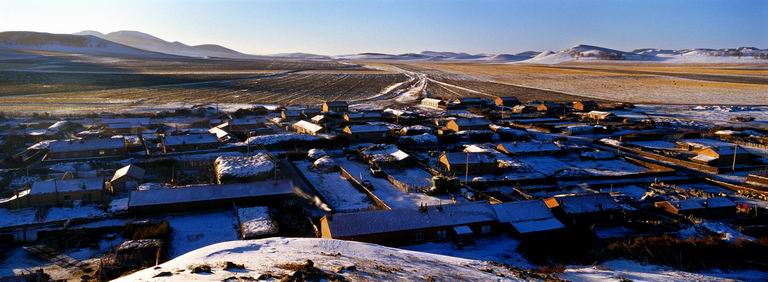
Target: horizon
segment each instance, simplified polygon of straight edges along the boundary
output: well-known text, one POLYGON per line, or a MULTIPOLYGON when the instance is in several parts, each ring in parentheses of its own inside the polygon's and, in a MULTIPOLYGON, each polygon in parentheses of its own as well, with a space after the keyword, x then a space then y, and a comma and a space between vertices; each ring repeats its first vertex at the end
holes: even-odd
POLYGON ((404 54, 426 51, 498 54, 514 54, 527 51, 556 51, 582 44, 627 51, 644 48, 671 49, 756 47, 762 49, 768 47, 768 38, 759 35, 768 28, 768 2, 751 0, 738 2, 718 0, 695 1, 689 0, 667 3, 657 0, 641 3, 626 1, 582 1, 578 3, 560 0, 507 2, 492 0, 479 1, 433 0, 412 3, 402 0, 380 0, 361 3, 346 0, 318 1, 299 0, 285 1, 248 1, 236 0, 217 2, 204 0, 186 1, 181 9, 178 1, 101 1, 93 4, 83 0, 61 2, 46 0, 7 3, 0 30, 29 31, 68 34, 89 30, 105 33, 124 30, 144 32, 170 42, 177 41, 190 45, 216 44, 245 53, 259 55, 287 53, 307 53, 332 56, 365 53, 404 54), (378 36, 370 36, 374 31, 378 36))

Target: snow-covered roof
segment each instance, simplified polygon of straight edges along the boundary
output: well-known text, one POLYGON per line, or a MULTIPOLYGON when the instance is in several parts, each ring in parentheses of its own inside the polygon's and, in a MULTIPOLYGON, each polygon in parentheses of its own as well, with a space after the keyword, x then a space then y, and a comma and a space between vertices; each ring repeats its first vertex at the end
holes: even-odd
POLYGON ((556 152, 562 149, 553 142, 535 141, 531 141, 529 142, 515 142, 505 143, 499 144, 499 148, 510 154, 521 154, 543 152, 556 152))
POLYGON ((236 118, 228 121, 228 124, 231 126, 254 125, 257 125, 262 124, 266 121, 264 117, 244 117, 242 118, 236 118))
POLYGON ((220 156, 213 162, 218 176, 223 177, 230 176, 228 177, 245 178, 259 176, 270 172, 275 169, 275 164, 267 153, 258 153, 253 155, 241 156, 220 156))
POLYGON ((323 126, 317 124, 302 120, 299 121, 293 124, 294 129, 295 128, 300 128, 310 132, 316 133, 322 130, 323 130, 323 126))
POLYGON ((215 135, 216 137, 220 139, 224 139, 231 135, 230 134, 224 130, 218 127, 214 127, 210 129, 209 128, 208 132, 215 135))
POLYGON ((581 214, 608 211, 621 210, 621 208, 609 194, 601 193, 596 194, 589 194, 559 197, 556 198, 560 206, 566 214, 581 214))
POLYGON ((111 181, 114 181, 124 176, 128 176, 139 179, 144 177, 145 173, 144 169, 134 165, 130 164, 128 165, 123 167, 119 169, 115 172, 111 181))
POLYGON ((325 115, 316 115, 311 118, 311 120, 314 122, 319 122, 323 120, 324 118, 325 120, 325 115))
POLYGON ((165 137, 163 143, 167 146, 185 145, 196 144, 206 144, 217 143, 219 142, 215 135, 208 134, 192 134, 188 135, 171 135, 165 137))
POLYGON ((183 187, 178 187, 171 189, 159 189, 136 191, 131 192, 129 203, 129 208, 137 208, 164 205, 201 202, 245 198, 271 196, 288 195, 293 193, 293 185, 291 181, 264 181, 259 182, 228 184, 214 184, 183 187))
POLYGON ((273 145, 285 142, 306 141, 317 141, 322 138, 317 136, 312 135, 293 133, 283 133, 279 134, 275 134, 254 136, 249 138, 244 144, 273 145))
POLYGON ((715 197, 711 198, 706 199, 706 206, 709 208, 730 207, 734 207, 735 203, 729 199, 725 197, 715 197))
POLYGON ((438 139, 435 135, 429 133, 425 133, 418 135, 402 136, 398 139, 402 142, 408 140, 414 142, 415 144, 422 145, 427 145, 436 144, 438 143, 438 139))
POLYGON ((491 123, 489 121, 483 118, 460 118, 453 121, 456 122, 458 126, 463 127, 483 126, 487 126, 491 123))
POLYGON ((566 228, 560 221, 553 217, 552 218, 538 219, 529 220, 514 222, 511 223, 512 227, 518 232, 522 234, 555 230, 566 228))
POLYGON ((691 160, 696 161, 707 163, 711 161, 717 160, 719 158, 706 155, 698 155, 693 157, 692 156, 691 160))
POLYGON ((104 181, 102 178, 82 178, 80 179, 67 179, 63 180, 57 179, 53 179, 42 181, 34 182, 30 190, 30 194, 44 194, 60 192, 71 192, 87 190, 96 191, 103 189, 104 181))
POLYGON ((523 201, 509 202, 492 205, 492 207, 496 213, 499 222, 508 223, 531 220, 554 218, 554 216, 548 207, 544 203, 542 200, 529 200, 527 201, 523 201))
POLYGON ((614 113, 602 111, 591 110, 593 111, 588 112, 587 115, 592 116, 603 117, 607 117, 613 114, 614 113))
POLYGON ((366 148, 360 151, 365 157, 377 162, 396 161, 401 161, 407 159, 410 155, 406 153, 401 150, 396 146, 391 144, 385 145, 375 145, 366 148))
POLYGON ((469 203, 426 207, 426 211, 421 211, 417 209, 398 209, 334 214, 328 221, 328 226, 333 237, 348 237, 404 231, 440 227, 447 227, 495 221, 496 217, 494 212, 490 205, 484 202, 473 202, 469 203))
POLYGON ((492 154, 486 153, 478 153, 450 152, 446 152, 445 155, 447 160, 449 164, 463 164, 467 163, 471 164, 490 163, 496 163, 496 158, 492 154))
POLYGON ((48 148, 50 152, 60 153, 61 152, 72 152, 96 150, 122 149, 125 145, 124 139, 108 138, 103 139, 89 139, 67 140, 61 140, 50 143, 48 148))
POLYGON ((268 207, 259 206, 259 207, 238 208, 237 210, 242 238, 250 238, 260 236, 275 234, 278 232, 278 228, 277 224, 270 215, 268 207))
POLYGON ((378 124, 367 124, 363 125, 351 125, 347 126, 352 134, 359 133, 381 132, 387 132, 390 130, 389 126, 378 124))

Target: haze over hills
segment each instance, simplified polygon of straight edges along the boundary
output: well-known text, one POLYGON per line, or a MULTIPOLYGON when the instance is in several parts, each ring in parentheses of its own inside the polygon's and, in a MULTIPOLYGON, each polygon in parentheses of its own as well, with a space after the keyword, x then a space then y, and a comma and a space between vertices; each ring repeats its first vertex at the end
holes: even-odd
POLYGON ((719 49, 701 48, 673 50, 669 49, 645 48, 628 51, 623 51, 597 46, 581 44, 559 51, 528 51, 515 54, 472 54, 461 52, 435 51, 425 51, 418 53, 391 54, 383 53, 364 53, 336 56, 329 56, 306 53, 284 53, 269 55, 254 55, 246 54, 215 44, 207 44, 191 46, 177 41, 170 42, 146 33, 135 31, 119 31, 106 34, 97 31, 87 30, 73 34, 58 34, 18 31, 0 32, 0 48, 22 51, 47 51, 104 56, 157 58, 158 57, 177 56, 197 58, 256 59, 313 60, 383 60, 406 61, 444 61, 488 63, 512 63, 555 64, 571 62, 616 62, 621 61, 671 63, 768 63, 768 50, 751 47, 746 47, 719 49))
POLYGON ((558 52, 547 51, 543 52, 532 58, 519 62, 521 63, 554 64, 569 62, 614 61, 656 62, 667 63, 768 63, 768 50, 763 50, 752 47, 745 47, 722 49, 710 49, 704 48, 673 50, 648 48, 638 49, 628 52, 596 46, 586 45, 577 45, 558 52))
POLYGON ((88 30, 76 33, 74 35, 89 35, 94 36, 114 42, 140 49, 156 52, 181 56, 202 58, 209 57, 237 59, 246 59, 258 57, 253 55, 244 54, 222 46, 214 44, 207 44, 191 46, 177 41, 169 42, 149 34, 136 31, 123 30, 104 34, 97 31, 88 30))
POLYGON ((67 53, 92 55, 101 56, 126 57, 155 58, 160 58, 173 57, 175 56, 135 48, 107 40, 91 35, 82 35, 56 34, 36 32, 14 31, 0 32, 0 48, 10 49, 17 51, 45 51, 67 53))

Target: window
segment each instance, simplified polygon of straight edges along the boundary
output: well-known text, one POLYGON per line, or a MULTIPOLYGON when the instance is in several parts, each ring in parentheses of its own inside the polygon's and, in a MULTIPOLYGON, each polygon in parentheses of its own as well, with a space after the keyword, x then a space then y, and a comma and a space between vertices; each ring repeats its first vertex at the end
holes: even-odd
POLYGON ((415 241, 423 241, 425 240, 425 236, 424 232, 417 232, 413 235, 415 236, 415 241))
POLYGON ((490 225, 483 225, 481 228, 481 233, 483 234, 487 234, 491 232, 491 230, 490 225))
POLYGON ((100 150, 99 153, 99 155, 104 155, 107 153, 103 150, 100 150))
POLYGON ((443 240, 447 238, 447 231, 445 230, 440 230, 437 232, 437 236, 438 240, 443 240))

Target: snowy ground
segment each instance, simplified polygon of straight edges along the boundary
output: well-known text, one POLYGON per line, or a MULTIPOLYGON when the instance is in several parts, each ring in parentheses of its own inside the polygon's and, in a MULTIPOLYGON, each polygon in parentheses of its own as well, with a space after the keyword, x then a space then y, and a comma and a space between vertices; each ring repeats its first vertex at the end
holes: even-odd
POLYGON ((449 256, 475 260, 500 262, 522 268, 531 268, 533 267, 521 254, 516 251, 520 241, 505 235, 499 235, 491 237, 478 239, 475 245, 463 247, 465 249, 459 249, 451 242, 434 242, 404 247, 404 249, 415 251, 449 256))
POLYGON ((699 273, 693 273, 674 270, 660 266, 652 265, 645 265, 632 261, 622 260, 606 261, 601 264, 593 266, 569 266, 565 271, 561 278, 573 281, 620 281, 625 278, 631 281, 722 281, 727 279, 731 279, 743 281, 763 281, 768 273, 753 271, 742 271, 730 272, 710 271, 699 273))
POLYGON ((160 280, 179 281, 210 280, 221 281, 232 276, 241 277, 256 278, 266 273, 278 276, 292 273, 285 265, 290 263, 294 264, 312 260, 314 266, 326 273, 337 273, 352 281, 407 281, 422 280, 429 276, 438 281, 492 281, 521 280, 513 278, 514 274, 503 268, 494 266, 486 262, 404 250, 357 242, 322 239, 296 238, 275 238, 226 242, 191 252, 154 268, 149 268, 118 279, 115 281, 139 281, 160 280), (212 273, 192 274, 187 267, 206 263, 212 266, 212 273), (223 270, 223 263, 228 261, 244 265, 241 269, 223 270), (355 266, 355 270, 337 272, 339 268, 355 266), (167 272, 172 276, 152 278, 162 272, 167 272))
POLYGON ((438 205, 442 203, 441 199, 429 196, 420 192, 406 193, 393 186, 386 178, 374 177, 371 173, 367 164, 362 163, 341 158, 336 158, 336 162, 345 169, 357 179, 368 180, 374 185, 373 193, 385 202, 389 207, 394 209, 403 208, 408 208, 417 209, 421 204, 432 205, 438 205))
POLYGON ((768 128, 768 107, 762 106, 696 106, 674 105, 644 105, 639 105, 632 111, 638 115, 644 115, 652 118, 658 120, 684 124, 691 124, 700 123, 727 126, 752 126, 760 128, 768 128), (734 121, 733 119, 740 116, 748 116, 756 118, 750 122, 744 122, 734 121))
POLYGON ((311 168, 311 163, 304 161, 294 162, 299 170, 310 182, 318 191, 328 203, 335 212, 350 212, 369 209, 372 204, 366 195, 356 189, 349 181, 345 179, 337 172, 326 173, 315 171, 311 168))
POLYGON ((169 221, 172 231, 171 244, 169 250, 169 257, 174 258, 193 250, 217 243, 226 241, 237 240, 239 236, 236 218, 233 210, 216 212, 178 215, 169 216, 165 219, 169 221))

